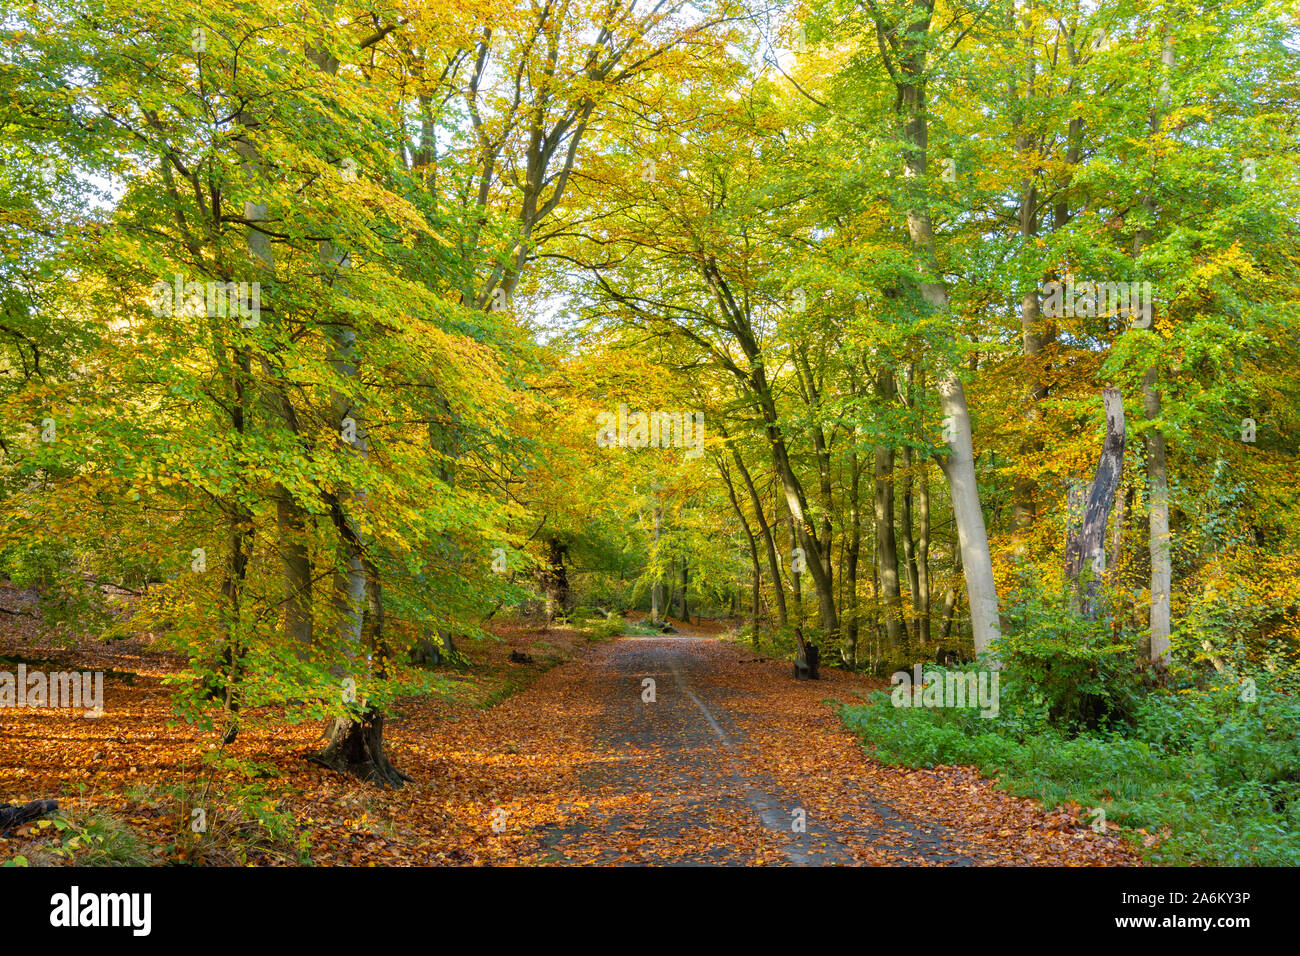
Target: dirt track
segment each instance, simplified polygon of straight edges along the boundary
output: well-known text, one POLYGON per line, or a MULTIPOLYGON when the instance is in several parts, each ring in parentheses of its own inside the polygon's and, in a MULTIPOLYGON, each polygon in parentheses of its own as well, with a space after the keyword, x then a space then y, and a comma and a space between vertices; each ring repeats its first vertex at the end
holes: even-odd
POLYGON ((507 707, 527 707, 534 697, 539 710, 560 696, 585 730, 591 752, 575 764, 575 788, 581 795, 572 813, 532 828, 545 847, 537 861, 674 865, 767 863, 792 865, 879 864, 924 865, 1122 863, 1130 860, 1114 838, 1095 835, 1062 813, 1047 814, 1029 802, 1007 796, 971 772, 954 768, 909 772, 870 762, 824 701, 828 696, 855 702, 863 682, 833 671, 824 682, 795 683, 786 664, 752 660, 726 642, 696 637, 631 637, 594 649, 585 661, 564 665, 507 707), (654 701, 649 703, 647 679, 653 680, 654 701))

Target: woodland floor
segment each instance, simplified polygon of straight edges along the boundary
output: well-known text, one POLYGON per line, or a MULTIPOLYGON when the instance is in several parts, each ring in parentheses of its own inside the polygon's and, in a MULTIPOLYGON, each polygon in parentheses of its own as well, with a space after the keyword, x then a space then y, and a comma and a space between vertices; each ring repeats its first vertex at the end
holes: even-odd
MULTIPOLYGON (((591 644, 576 631, 500 627, 500 641, 468 648, 477 666, 457 678, 456 694, 402 699, 387 724, 389 756, 416 781, 391 792, 315 767, 304 758, 318 746, 319 726, 273 723, 243 732, 228 753, 275 766, 276 774, 261 782, 320 865, 559 864, 631 864, 1136 865, 1139 857, 1118 835, 1090 831, 1076 808, 1045 811, 1032 801, 1004 794, 970 768, 899 769, 873 762, 831 709, 881 684, 828 668, 819 682, 794 682, 788 662, 769 660, 704 630, 675 636, 624 638, 591 644), (508 663, 514 648, 535 656, 536 666, 508 663), (655 702, 642 701, 644 678, 655 680, 655 702)), ((81 669, 111 669, 105 680, 105 714, 96 720, 54 709, 0 710, 0 803, 55 797, 68 810, 103 810, 131 832, 151 862, 290 864, 295 858, 270 844, 223 842, 216 824, 208 844, 189 838, 187 801, 176 794, 202 792, 207 774, 197 758, 216 738, 173 720, 165 677, 180 672, 182 662, 151 650, 144 640, 61 649, 41 641, 28 619, 8 618, 0 638, 0 663, 38 660, 81 669)), ((52 850, 68 835, 30 823, 0 838, 0 863, 20 853, 34 865, 87 861, 52 850)), ((4 596, 9 609, 22 604, 12 590, 4 596)))

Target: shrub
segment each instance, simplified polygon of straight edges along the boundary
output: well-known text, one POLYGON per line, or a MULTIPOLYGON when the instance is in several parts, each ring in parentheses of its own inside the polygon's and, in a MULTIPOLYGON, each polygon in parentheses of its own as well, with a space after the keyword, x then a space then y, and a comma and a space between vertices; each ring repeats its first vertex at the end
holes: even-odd
POLYGON ((1298 865, 1300 854, 1300 704, 1267 686, 1259 687, 1256 703, 1243 701, 1238 686, 1150 692, 1134 707, 1134 725, 1117 725, 1106 731, 1063 732, 1024 696, 1034 685, 1003 677, 998 717, 985 720, 970 710, 894 708, 887 693, 876 693, 867 705, 843 707, 840 716, 882 762, 911 766, 971 765, 992 776, 1009 792, 1038 799, 1051 807, 1068 801, 1104 809, 1110 821, 1157 836, 1159 842, 1143 848, 1156 862, 1231 865, 1298 865))
POLYGON ((1087 619, 1074 610, 1065 594, 1047 600, 1034 594, 1011 609, 1011 624, 997 648, 1010 678, 1029 687, 1041 698, 1051 722, 1063 730, 1093 730, 1121 724, 1132 724, 1142 695, 1151 684, 1149 672, 1138 664, 1138 646, 1129 638, 1113 638, 1109 621, 1087 619))

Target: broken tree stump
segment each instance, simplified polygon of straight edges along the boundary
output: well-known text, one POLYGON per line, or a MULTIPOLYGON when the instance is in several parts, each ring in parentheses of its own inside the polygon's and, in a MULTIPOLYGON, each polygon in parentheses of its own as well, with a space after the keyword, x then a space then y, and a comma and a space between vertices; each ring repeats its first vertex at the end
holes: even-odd
POLYGON ((809 643, 804 643, 804 660, 800 661, 797 656, 794 663, 794 675, 797 680, 819 680, 819 670, 820 650, 816 645, 809 643))
POLYGON ((1082 506, 1081 522, 1071 527, 1067 533, 1065 564, 1066 576, 1077 583, 1079 609, 1086 617, 1095 617, 1099 609, 1098 595, 1105 570, 1105 533, 1116 490, 1122 477, 1125 440, 1125 421, 1121 395, 1118 389, 1106 388, 1102 393, 1106 417, 1106 434, 1091 488, 1085 500, 1079 487, 1071 490, 1071 512, 1082 506))

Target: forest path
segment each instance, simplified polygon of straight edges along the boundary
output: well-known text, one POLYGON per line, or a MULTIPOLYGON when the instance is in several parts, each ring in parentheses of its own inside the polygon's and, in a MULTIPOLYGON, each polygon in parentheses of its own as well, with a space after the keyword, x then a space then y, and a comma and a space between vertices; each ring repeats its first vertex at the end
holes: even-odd
POLYGON ((561 666, 505 705, 506 709, 528 708, 566 721, 565 738, 586 752, 573 755, 568 783, 575 795, 556 805, 556 817, 529 828, 541 845, 529 862, 674 865, 765 864, 790 865, 884 864, 901 865, 1054 864, 1127 861, 1115 838, 1095 835, 1066 812, 1047 813, 1029 801, 1006 795, 969 769, 904 770, 872 762, 833 712, 827 697, 854 703, 870 685, 862 679, 832 670, 819 682, 795 682, 787 663, 757 659, 726 641, 696 636, 628 637, 595 647, 584 659, 561 666))
MULTIPOLYGON (((769 696, 755 694, 747 672, 763 662, 743 658, 716 640, 691 636, 625 638, 605 648, 586 664, 577 690, 592 693, 592 708, 599 713, 590 766, 581 773, 581 782, 596 806, 608 808, 588 820, 544 829, 544 840, 554 861, 567 861, 571 854, 592 862, 635 862, 685 865, 741 863, 759 861, 800 865, 853 864, 855 854, 812 808, 817 801, 802 795, 831 781, 819 779, 814 767, 798 767, 804 785, 794 787, 777 768, 765 764, 777 748, 760 746, 752 728, 759 721, 783 736, 798 738, 800 728, 762 720, 776 716, 769 696)), ((886 806, 873 806, 874 817, 855 826, 858 837, 872 844, 899 847, 930 862, 967 862, 947 846, 942 826, 915 826, 886 806)), ((801 747, 795 746, 778 748, 782 757, 801 747)))

